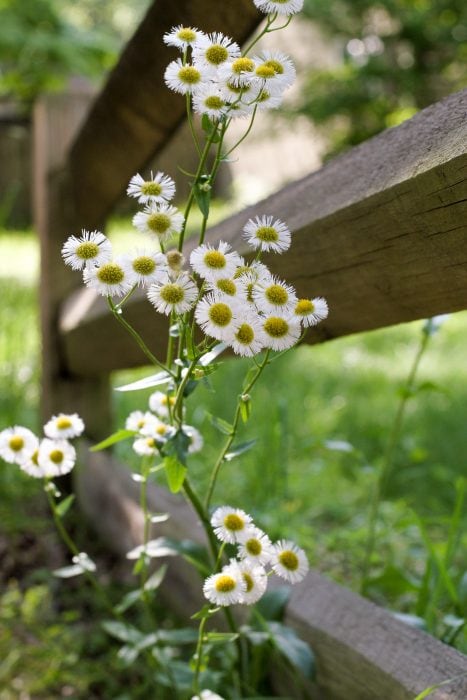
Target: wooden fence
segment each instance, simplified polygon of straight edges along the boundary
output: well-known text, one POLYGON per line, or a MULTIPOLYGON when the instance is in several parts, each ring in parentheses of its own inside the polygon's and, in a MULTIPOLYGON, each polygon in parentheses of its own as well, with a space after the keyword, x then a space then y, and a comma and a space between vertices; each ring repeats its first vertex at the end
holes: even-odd
MULTIPOLYGON (((302 293, 326 295, 332 310, 331 317, 305 340, 315 343, 351 333, 467 308, 467 91, 462 91, 420 113, 416 117, 341 156, 320 170, 209 230, 208 241, 221 237, 242 251, 239 233, 245 220, 258 213, 276 214, 290 223, 295 245, 280 260, 280 273, 302 293)), ((131 176, 166 147, 183 121, 183 100, 164 88, 162 74, 170 56, 162 43, 162 34, 183 21, 208 31, 220 30, 243 42, 262 19, 250 0, 222 3, 217 0, 160 0, 154 2, 101 93, 94 100, 87 89, 41 101, 35 113, 35 215, 41 243, 41 315, 43 346, 43 416, 66 410, 79 411, 88 425, 88 436, 94 439, 108 434, 110 425, 109 375, 112 370, 144 364, 144 358, 109 315, 106 305, 89 290, 76 289, 76 279, 61 262, 60 249, 67 236, 82 229, 102 228, 131 176)), ((428 686, 467 672, 467 658, 406 624, 313 571, 292 596, 286 618, 312 646, 319 663, 314 697, 326 700, 409 700, 428 686)), ((107 457, 85 454, 78 486, 83 506, 107 540, 123 553, 141 540, 142 517, 130 477, 107 457)), ((160 489, 153 489, 150 496, 157 509, 173 513, 164 532, 173 536, 201 536, 196 519, 184 503, 160 489)), ((165 594, 175 608, 195 609, 198 595, 183 564, 172 562, 165 594)), ((151 314, 151 333, 147 331, 150 308, 143 296, 134 295, 126 315, 157 354, 164 319, 151 314)), ((430 697, 467 699, 467 678, 462 678, 434 692, 430 697)), ((277 259, 266 260, 274 272, 277 259)))

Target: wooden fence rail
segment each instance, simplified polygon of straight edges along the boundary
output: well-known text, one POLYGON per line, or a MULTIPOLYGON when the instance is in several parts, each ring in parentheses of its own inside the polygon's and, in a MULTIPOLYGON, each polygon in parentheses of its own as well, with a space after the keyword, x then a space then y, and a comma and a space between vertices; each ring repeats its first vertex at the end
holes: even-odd
MULTIPOLYGON (((399 127, 390 130, 332 162, 322 169, 208 231, 208 240, 223 238, 242 251, 240 232, 247 219, 257 214, 274 214, 289 222, 295 242, 288 254, 267 260, 273 270, 293 283, 302 294, 325 294, 331 305, 330 319, 306 339, 313 342, 467 307, 467 120, 467 94, 465 90, 426 110, 399 127)), ((216 0, 156 0, 99 96, 94 100, 87 90, 78 90, 73 97, 75 109, 63 112, 65 104, 59 97, 38 104, 35 117, 35 212, 41 243, 41 305, 43 352, 43 416, 60 411, 78 411, 84 416, 91 439, 107 434, 110 426, 109 373, 114 369, 141 365, 145 361, 107 312, 106 305, 88 290, 76 290, 77 280, 63 265, 59 253, 66 236, 83 228, 101 228, 130 177, 156 153, 162 151, 183 120, 183 101, 164 88, 161 75, 171 56, 162 46, 162 34, 173 25, 185 22, 209 31, 219 30, 245 41, 261 19, 251 0, 221 3, 216 0)), ((315 698, 326 700, 410 700, 427 686, 467 672, 466 657, 394 619, 392 615, 312 572, 294 594, 287 609, 287 619, 313 647, 319 663, 315 698)), ((85 454, 78 480, 82 504, 109 542, 123 553, 141 541, 142 518, 128 473, 117 469, 109 457, 85 454)), ((153 507, 173 513, 164 532, 173 536, 201 537, 196 519, 181 501, 159 489, 151 491, 153 507)), ((172 561, 164 592, 174 607, 191 608, 198 604, 199 584, 184 566, 172 561)), ((143 296, 135 296, 128 308, 128 318, 157 353, 164 325, 162 317, 153 313, 143 296)), ((431 698, 467 699, 466 679, 437 690, 431 698)))

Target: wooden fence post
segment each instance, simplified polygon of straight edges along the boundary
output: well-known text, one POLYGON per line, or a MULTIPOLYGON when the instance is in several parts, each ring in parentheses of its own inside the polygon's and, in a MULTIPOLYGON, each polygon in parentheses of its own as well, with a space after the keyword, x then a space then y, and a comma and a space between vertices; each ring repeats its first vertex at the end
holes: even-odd
MULTIPOLYGON (((41 259, 39 294, 41 315, 42 365, 41 418, 46 421, 52 414, 59 412, 79 412, 92 431, 92 437, 99 437, 108 430, 110 419, 109 384, 108 375, 85 377, 71 374, 66 368, 58 328, 58 320, 61 303, 79 283, 79 278, 66 268, 61 257, 61 247, 69 234, 76 234, 87 224, 76 209, 65 165, 68 151, 75 136, 87 115, 94 93, 88 85, 79 81, 72 84, 70 90, 65 93, 43 96, 36 104, 33 123, 33 171, 34 223, 40 239, 41 259)), ((91 227, 95 228, 95 222, 90 222, 91 227)))

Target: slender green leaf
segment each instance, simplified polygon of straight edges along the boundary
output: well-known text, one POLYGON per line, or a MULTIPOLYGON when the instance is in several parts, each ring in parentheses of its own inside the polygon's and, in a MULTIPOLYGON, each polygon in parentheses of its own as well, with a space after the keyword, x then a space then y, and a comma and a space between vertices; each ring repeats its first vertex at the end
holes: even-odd
POLYGON ((226 421, 218 417, 208 413, 209 420, 215 429, 216 428, 219 432, 229 436, 233 433, 233 426, 226 421))
POLYGON ((269 627, 274 645, 293 667, 297 668, 307 679, 313 679, 315 672, 315 657, 309 646, 302 640, 297 635, 294 630, 278 622, 270 622, 269 627))
POLYGON ((169 455, 169 456, 164 457, 164 466, 169 488, 172 493, 178 493, 181 489, 183 485, 187 471, 186 467, 174 456, 169 455))
POLYGON ((242 420, 245 424, 249 420, 251 413, 251 398, 246 401, 242 400, 240 403, 240 413, 242 420))
POLYGON ((73 503, 75 499, 75 494, 71 494, 68 496, 58 504, 57 504, 55 509, 60 518, 63 518, 73 503))
POLYGON ((80 564, 76 564, 65 567, 60 568, 53 571, 53 575, 59 578, 69 578, 77 576, 82 574, 86 571, 80 564))
POLYGON ((436 690, 442 687, 450 684, 467 676, 467 673, 463 673, 445 680, 435 685, 433 685, 423 691, 412 700, 423 700, 436 690))
POLYGON ((211 191, 203 188, 205 186, 197 184, 194 189, 194 196, 199 209, 203 216, 206 218, 209 216, 211 195, 211 191))
POLYGON ((145 389, 160 385, 167 384, 171 378, 169 372, 163 371, 156 374, 136 381, 126 385, 120 387, 116 387, 116 390, 122 392, 127 392, 145 389))
POLYGON ((131 607, 137 602, 141 599, 141 590, 137 589, 129 592, 123 597, 119 604, 115 605, 115 610, 118 614, 122 614, 131 607))
POLYGON ((227 453, 224 457, 225 461, 230 461, 236 457, 250 450, 256 443, 258 439, 253 439, 233 446, 232 450, 227 453))
POLYGON ((114 433, 104 440, 93 446, 89 451, 94 452, 102 450, 117 443, 135 436, 136 432, 130 430, 122 429, 114 433))
POLYGON ((143 588, 148 591, 151 590, 156 590, 161 584, 165 576, 167 569, 167 565, 164 564, 151 575, 147 580, 143 588))
POLYGON ((258 612, 264 619, 269 620, 280 621, 283 617, 286 606, 290 598, 291 592, 291 586, 283 585, 271 590, 267 591, 259 601, 255 607, 258 612))
POLYGON ((209 604, 205 604, 199 611, 191 616, 191 619, 196 620, 207 619, 211 617, 219 611, 219 607, 214 608, 209 604))
POLYGON ((132 645, 136 645, 144 639, 144 635, 136 628, 132 625, 112 620, 106 620, 101 623, 104 630, 111 636, 121 641, 132 645))
POLYGON ((234 641, 239 638, 239 633, 231 633, 227 632, 225 633, 217 632, 210 632, 205 635, 206 642, 215 644, 226 643, 230 643, 234 641))

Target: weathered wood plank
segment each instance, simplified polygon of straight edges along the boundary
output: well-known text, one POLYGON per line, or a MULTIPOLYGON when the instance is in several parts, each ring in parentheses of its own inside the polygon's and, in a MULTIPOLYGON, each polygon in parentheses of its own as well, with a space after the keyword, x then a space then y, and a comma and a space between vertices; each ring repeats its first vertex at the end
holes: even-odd
MULTIPOLYGON (((312 646, 317 658, 317 683, 322 697, 328 700, 411 700, 427 687, 467 672, 467 657, 422 632, 399 621, 383 609, 330 581, 316 571, 311 571, 303 583, 294 587, 286 614, 286 621, 312 646)), ((143 527, 142 513, 138 505, 138 488, 128 473, 106 454, 87 454, 82 451, 78 483, 82 507, 111 548, 122 555, 141 542, 143 527)), ((153 535, 204 542, 204 535, 197 518, 181 498, 151 484, 149 488, 149 507, 155 511, 171 513, 169 521, 153 527, 153 535)), ((191 567, 177 557, 168 559, 169 571, 161 591, 170 608, 186 618, 202 606, 201 584, 191 567)), ((467 696, 467 676, 429 695, 434 700, 464 700, 467 696)))
POLYGON ((180 54, 162 42, 163 34, 176 25, 183 24, 197 27, 208 32, 219 31, 231 36, 241 44, 246 40, 264 17, 250 0, 237 0, 233 3, 214 0, 158 0, 153 3, 135 34, 126 47, 116 67, 96 100, 88 119, 74 143, 70 153, 69 166, 72 190, 78 216, 77 225, 92 228, 106 216, 124 190, 131 176, 140 169, 158 152, 163 149, 185 118, 185 100, 165 87, 163 76, 167 64, 180 54))
MULTIPOLYGON (((241 252, 247 251, 239 233, 248 219, 258 214, 273 214, 287 221, 293 233, 293 244, 288 254, 264 258, 273 271, 297 287, 300 295, 326 295, 331 309, 329 319, 308 334, 307 341, 314 342, 466 308, 467 300, 467 89, 425 110, 398 127, 388 130, 331 162, 323 168, 225 221, 208 232, 207 240, 228 240, 241 252)), ((142 364, 144 360, 139 351, 115 324, 101 300, 92 301, 87 292, 82 292, 62 313, 61 326, 67 362, 74 372, 87 374, 142 364), (112 356, 102 354, 110 337, 115 351, 112 356), (78 312, 84 296, 88 300, 86 313, 78 312)), ((156 351, 162 352, 157 339, 163 338, 164 320, 152 311, 141 294, 127 305, 128 317, 156 351)))

